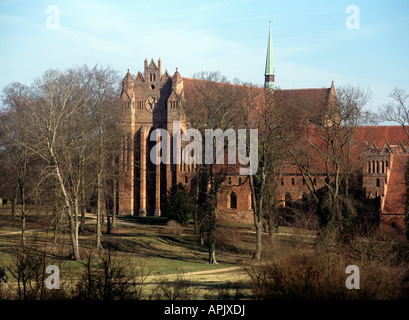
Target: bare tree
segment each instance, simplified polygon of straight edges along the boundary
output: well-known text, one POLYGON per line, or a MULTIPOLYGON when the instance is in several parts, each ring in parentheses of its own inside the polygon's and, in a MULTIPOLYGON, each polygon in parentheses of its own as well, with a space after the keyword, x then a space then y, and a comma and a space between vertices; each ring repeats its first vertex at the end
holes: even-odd
MULTIPOLYGON (((29 88, 19 83, 13 83, 4 88, 3 93, 3 104, 6 108, 2 114, 1 121, 2 141, 1 141, 4 164, 3 169, 8 167, 8 171, 3 174, 9 178, 9 182, 11 186, 16 185, 16 189, 12 187, 11 190, 19 190, 21 221, 21 239, 23 246, 25 243, 25 229, 27 209, 26 207, 27 193, 27 184, 29 176, 29 167, 32 160, 32 154, 26 145, 29 143, 30 138, 28 130, 29 125, 27 122, 28 105, 30 92, 29 88)), ((12 215, 14 215, 15 206, 14 199, 18 199, 16 193, 12 195, 13 200, 12 215)))
POLYGON ((74 70, 69 70, 63 73, 55 70, 46 71, 42 78, 35 81, 32 99, 27 117, 28 121, 32 124, 30 133, 34 139, 32 144, 26 147, 40 157, 49 168, 49 172, 58 182, 64 203, 64 210, 69 222, 69 227, 74 259, 80 260, 79 244, 78 221, 80 209, 81 180, 80 175, 83 155, 87 152, 87 147, 82 141, 84 131, 80 127, 86 123, 84 110, 85 92, 74 70))
POLYGON ((277 203, 277 187, 284 169, 284 158, 286 155, 286 147, 282 140, 285 133, 285 123, 280 113, 281 109, 277 108, 274 94, 267 89, 247 84, 241 91, 244 93, 242 103, 243 124, 248 129, 258 129, 258 170, 249 176, 248 179, 251 192, 251 198, 256 234, 256 249, 253 258, 258 260, 261 258, 263 225, 266 220, 270 228, 270 236, 271 234, 273 217, 277 203))
POLYGON ((358 126, 373 123, 374 115, 364 109, 371 96, 371 91, 347 86, 337 90, 335 97, 318 108, 303 105, 295 106, 299 117, 294 121, 292 130, 293 142, 289 144, 290 163, 298 167, 320 209, 323 224, 332 228, 342 225, 346 206, 350 209, 349 198, 349 182, 352 173, 362 157, 364 147, 355 135, 358 126), (326 204, 320 203, 317 187, 317 180, 325 188, 327 197, 326 204))
POLYGON ((382 120, 390 122, 394 122, 402 126, 409 139, 409 103, 408 105, 409 98, 409 94, 403 89, 395 87, 391 93, 390 93, 389 97, 392 98, 392 102, 387 103, 380 108, 380 115, 382 120))
MULTIPOLYGON (((184 111, 191 126, 199 130, 203 133, 207 130, 214 130, 219 129, 223 131, 234 127, 237 114, 239 101, 237 93, 237 86, 229 84, 226 78, 218 72, 202 72, 194 76, 192 90, 186 98, 184 102, 184 111)), ((206 196, 206 221, 209 251, 209 264, 217 264, 216 257, 216 220, 217 194, 222 183, 225 177, 226 172, 224 166, 220 164, 216 164, 216 144, 212 142, 213 148, 213 160, 206 164, 198 164, 199 169, 203 173, 202 177, 207 177, 206 196)))
MULTIPOLYGON (((106 207, 106 193, 107 189, 106 184, 107 179, 113 177, 115 167, 110 167, 110 157, 115 157, 115 146, 119 146, 116 142, 118 138, 118 121, 116 109, 118 105, 119 87, 118 85, 119 81, 117 72, 110 68, 103 68, 96 66, 91 69, 84 68, 90 80, 88 91, 88 103, 90 107, 91 118, 95 128, 96 147, 95 150, 96 176, 97 200, 97 215, 96 244, 97 248, 102 248, 101 241, 101 232, 103 211, 106 207)), ((108 225, 110 217, 108 216, 108 225)))

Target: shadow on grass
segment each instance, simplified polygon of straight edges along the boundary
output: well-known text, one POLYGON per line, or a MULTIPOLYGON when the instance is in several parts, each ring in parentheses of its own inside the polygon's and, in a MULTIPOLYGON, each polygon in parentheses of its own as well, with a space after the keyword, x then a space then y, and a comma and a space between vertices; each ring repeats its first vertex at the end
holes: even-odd
POLYGON ((134 216, 121 216, 116 219, 123 221, 132 222, 136 224, 150 225, 155 226, 162 226, 166 225, 169 219, 166 217, 158 217, 148 216, 144 217, 134 216))

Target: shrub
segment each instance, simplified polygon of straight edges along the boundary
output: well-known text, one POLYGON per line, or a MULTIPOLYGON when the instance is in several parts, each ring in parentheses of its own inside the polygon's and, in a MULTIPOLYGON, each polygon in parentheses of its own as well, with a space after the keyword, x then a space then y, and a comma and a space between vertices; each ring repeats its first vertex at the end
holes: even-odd
POLYGON ((106 250, 97 252, 97 254, 90 252, 87 257, 84 263, 85 268, 77 285, 76 290, 77 298, 81 300, 117 300, 130 299, 137 300, 142 299, 144 282, 149 274, 144 274, 144 265, 142 264, 139 274, 131 266, 129 257, 118 256, 117 252, 110 248, 106 250))
POLYGON ((403 255, 401 247, 385 242, 377 241, 370 239, 362 239, 348 246, 340 245, 328 238, 321 239, 313 249, 301 248, 291 250, 282 250, 275 245, 276 253, 271 260, 262 265, 251 266, 245 267, 250 279, 250 285, 255 299, 299 299, 308 300, 325 299, 360 300, 365 299, 384 300, 401 299, 407 297, 409 290, 409 264, 408 257, 403 255), (346 269, 350 265, 358 266, 360 273, 360 290, 347 290, 345 283, 347 278, 346 269))
POLYGON ((49 258, 46 246, 40 250, 36 239, 32 246, 27 245, 14 248, 11 254, 11 263, 7 266, 3 266, 3 267, 8 275, 8 282, 13 278, 16 280, 16 286, 15 290, 9 291, 10 287, 4 291, 3 287, 0 298, 5 299, 30 300, 59 299, 59 300, 68 298, 68 294, 63 283, 60 283, 60 288, 57 290, 51 290, 46 287, 46 278, 50 275, 45 272, 48 265, 56 265, 55 261, 49 258))
POLYGON ((174 281, 170 282, 165 280, 161 280, 154 291, 156 292, 155 297, 158 300, 197 300, 199 295, 200 291, 192 282, 185 279, 181 276, 178 276, 174 281))
POLYGON ((176 236, 180 236, 183 232, 183 227, 177 222, 173 220, 170 220, 164 228, 164 232, 169 235, 176 236))
POLYGON ((237 244, 243 241, 244 237, 245 237, 244 233, 239 230, 238 228, 225 226, 221 226, 216 229, 216 248, 232 249, 236 248, 237 244))

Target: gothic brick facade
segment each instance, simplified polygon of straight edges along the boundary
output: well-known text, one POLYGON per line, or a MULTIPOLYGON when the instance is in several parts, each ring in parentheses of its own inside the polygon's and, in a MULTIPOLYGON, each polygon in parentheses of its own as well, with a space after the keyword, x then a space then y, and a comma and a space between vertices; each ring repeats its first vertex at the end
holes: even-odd
MULTIPOLYGON (((180 121, 180 129, 184 132, 188 127, 181 103, 185 96, 186 90, 193 80, 181 77, 177 69, 172 77, 166 69, 162 74, 162 62, 160 58, 158 62, 145 60, 143 73, 139 72, 133 77, 128 70, 122 82, 121 105, 121 125, 122 131, 120 163, 123 175, 119 185, 119 214, 146 215, 160 216, 163 205, 163 197, 173 184, 183 183, 190 189, 195 176, 194 165, 177 164, 170 151, 171 164, 154 164, 150 158, 152 149, 159 141, 151 141, 151 133, 158 128, 166 129, 171 136, 169 149, 173 149, 173 124, 180 121)), ((402 127, 358 127, 356 135, 361 144, 361 151, 366 150, 363 161, 360 165, 363 173, 363 185, 367 198, 379 198, 380 202, 381 221, 386 225, 403 229, 405 187, 403 177, 408 156, 404 141, 408 141, 402 127)), ((218 219, 223 220, 253 222, 250 188, 246 179, 235 174, 227 175, 217 198, 218 219)), ((276 98, 289 104, 305 105, 313 109, 328 105, 335 96, 335 90, 333 82, 331 87, 322 89, 274 90, 276 98)), ((296 167, 287 167, 278 186, 279 198, 284 206, 287 199, 296 200, 309 193, 308 183, 313 183, 317 190, 323 187, 324 175, 307 182, 296 167)))

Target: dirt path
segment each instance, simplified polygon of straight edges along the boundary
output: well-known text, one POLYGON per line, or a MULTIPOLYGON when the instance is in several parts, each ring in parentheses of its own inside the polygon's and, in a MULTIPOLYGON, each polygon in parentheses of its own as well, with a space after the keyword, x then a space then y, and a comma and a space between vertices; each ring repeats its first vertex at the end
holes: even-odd
POLYGON ((162 279, 167 279, 180 276, 185 277, 191 278, 197 276, 215 275, 215 274, 231 272, 236 271, 241 269, 242 267, 238 266, 237 267, 219 268, 220 269, 205 270, 192 272, 184 273, 175 273, 163 275, 155 275, 149 276, 145 279, 149 280, 162 279))

